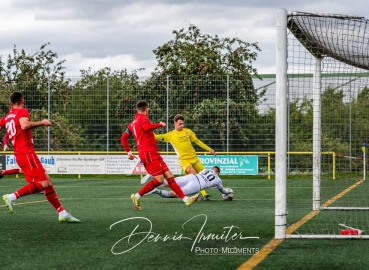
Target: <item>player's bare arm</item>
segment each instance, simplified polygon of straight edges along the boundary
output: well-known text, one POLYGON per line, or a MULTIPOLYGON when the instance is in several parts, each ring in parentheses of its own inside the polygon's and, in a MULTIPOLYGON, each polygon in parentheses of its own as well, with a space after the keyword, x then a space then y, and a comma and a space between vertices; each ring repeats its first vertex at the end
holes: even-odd
POLYGON ((142 129, 146 131, 152 131, 161 127, 165 127, 167 125, 163 122, 161 122, 157 124, 147 123, 143 123, 142 125, 142 129))
POLYGON ((40 121, 34 122, 29 120, 29 118, 25 117, 23 117, 19 119, 20 125, 23 130, 31 129, 42 126, 51 126, 52 124, 48 119, 44 119, 40 121))
POLYGON ((124 148, 128 155, 128 159, 131 160, 137 159, 137 155, 136 157, 130 150, 130 148, 129 144, 128 139, 131 135, 131 133, 128 128, 122 135, 121 137, 121 141, 123 148, 124 148))

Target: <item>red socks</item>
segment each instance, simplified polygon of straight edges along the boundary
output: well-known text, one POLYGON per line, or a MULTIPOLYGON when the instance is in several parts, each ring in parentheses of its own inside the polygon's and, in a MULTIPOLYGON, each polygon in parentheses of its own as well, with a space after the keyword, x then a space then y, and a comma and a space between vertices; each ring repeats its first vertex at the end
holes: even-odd
POLYGON ((9 169, 11 170, 6 170, 2 171, 2 175, 7 175, 20 174, 20 170, 18 169, 9 169))
POLYGON ((175 181, 174 177, 172 177, 167 179, 167 182, 172 190, 182 199, 186 196, 183 192, 182 190, 179 186, 175 181))
POLYGON ((63 206, 62 206, 54 189, 52 185, 44 190, 45 195, 47 199, 50 203, 55 209, 58 213, 59 213, 64 210, 63 206))
POLYGON ((36 193, 37 192, 44 191, 45 195, 47 199, 54 208, 59 213, 64 210, 63 206, 61 204, 55 191, 53 186, 51 186, 45 189, 43 187, 40 183, 36 182, 34 182, 26 185, 18 190, 13 194, 15 194, 17 198, 36 193))
MULTIPOLYGON (((175 181, 174 177, 172 177, 166 180, 172 190, 182 199, 186 196, 185 195, 182 190, 179 186, 175 181)), ((155 179, 146 184, 138 193, 141 196, 149 192, 161 184, 160 182, 155 179)))
POLYGON ((44 190, 44 188, 41 183, 34 182, 26 185, 21 188, 14 193, 15 194, 17 198, 32 194, 36 193, 44 190))
POLYGON ((147 193, 149 192, 161 184, 160 182, 155 179, 151 181, 146 184, 138 193, 141 197, 142 196, 147 193))

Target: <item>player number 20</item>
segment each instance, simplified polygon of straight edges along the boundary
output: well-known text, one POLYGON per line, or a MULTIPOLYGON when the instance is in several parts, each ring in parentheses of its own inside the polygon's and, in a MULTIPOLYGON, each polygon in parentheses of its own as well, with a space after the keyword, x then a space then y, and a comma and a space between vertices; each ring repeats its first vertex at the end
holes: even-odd
POLYGON ((15 136, 16 132, 16 128, 14 120, 9 120, 11 121, 7 122, 5 126, 6 126, 7 133, 9 133, 9 139, 10 139, 15 136))

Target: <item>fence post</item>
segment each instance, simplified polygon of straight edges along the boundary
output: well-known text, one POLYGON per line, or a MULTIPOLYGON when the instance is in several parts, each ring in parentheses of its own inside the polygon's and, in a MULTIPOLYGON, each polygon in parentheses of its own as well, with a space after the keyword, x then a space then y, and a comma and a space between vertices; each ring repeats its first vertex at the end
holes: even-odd
MULTIPOLYGON (((50 109, 51 105, 51 95, 50 91, 51 85, 51 80, 49 75, 48 80, 48 118, 51 122, 51 113, 50 115, 51 107, 50 109)), ((50 152, 50 140, 51 142, 50 133, 50 128, 52 127, 48 126, 48 152, 50 152)))
POLYGON ((226 132, 227 134, 226 151, 229 152, 229 90, 230 92, 229 85, 229 75, 227 75, 227 102, 226 106, 227 106, 226 110, 227 116, 227 121, 226 119, 227 123, 226 128, 227 132, 226 132))
MULTIPOLYGON (((349 155, 351 158, 352 154, 352 98, 351 79, 351 75, 349 78, 349 94, 350 92, 349 101, 349 105, 350 103, 349 110, 349 155)), ((352 170, 352 160, 350 157, 349 162, 349 171, 351 174, 352 170)))
POLYGON ((109 150, 109 76, 107 76, 107 129, 106 133, 107 131, 107 135, 106 144, 107 142, 106 149, 107 153, 109 150))
POLYGON ((268 180, 272 179, 271 178, 271 154, 272 153, 268 152, 268 158, 267 162, 268 170, 268 180))
POLYGON ((366 143, 364 142, 362 147, 363 155, 363 180, 366 180, 366 143))
MULTIPOLYGON (((167 94, 166 115, 166 131, 168 134, 168 130, 169 114, 169 77, 171 76, 167 75, 166 77, 167 83, 166 90, 167 94)), ((169 145, 167 142, 166 147, 167 154, 169 151, 169 145)))

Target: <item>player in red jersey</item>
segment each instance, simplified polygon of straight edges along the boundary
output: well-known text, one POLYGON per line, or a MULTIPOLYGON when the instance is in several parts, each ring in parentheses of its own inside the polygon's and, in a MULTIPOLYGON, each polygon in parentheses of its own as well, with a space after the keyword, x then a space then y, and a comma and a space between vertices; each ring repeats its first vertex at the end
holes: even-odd
POLYGON ((198 198, 199 194, 189 197, 184 194, 182 190, 175 181, 173 175, 169 169, 158 151, 156 142, 153 130, 167 125, 163 122, 156 124, 152 124, 147 116, 149 112, 149 104, 145 101, 142 100, 137 102, 136 108, 137 112, 133 121, 128 126, 127 130, 122 134, 121 139, 122 146, 128 154, 128 158, 132 160, 137 157, 133 155, 130 149, 128 139, 132 134, 135 139, 141 161, 143 162, 144 166, 148 173, 154 176, 154 180, 148 182, 137 194, 132 194, 130 198, 133 202, 134 207, 138 210, 142 210, 140 203, 140 198, 144 195, 163 183, 165 177, 170 187, 185 203, 188 206, 192 205, 198 198))
POLYGON ((18 198, 38 192, 44 191, 47 199, 59 214, 59 222, 79 223, 80 221, 65 211, 58 198, 50 178, 47 174, 35 152, 33 142, 32 129, 41 126, 52 126, 51 122, 47 119, 35 122, 31 121, 28 110, 24 108, 25 101, 23 95, 19 92, 13 92, 10 96, 10 104, 12 108, 9 113, 0 119, 0 131, 4 128, 12 144, 17 163, 25 175, 25 179, 28 183, 28 184, 11 194, 2 195, 2 198, 8 209, 9 213, 13 214, 13 204, 18 198))

